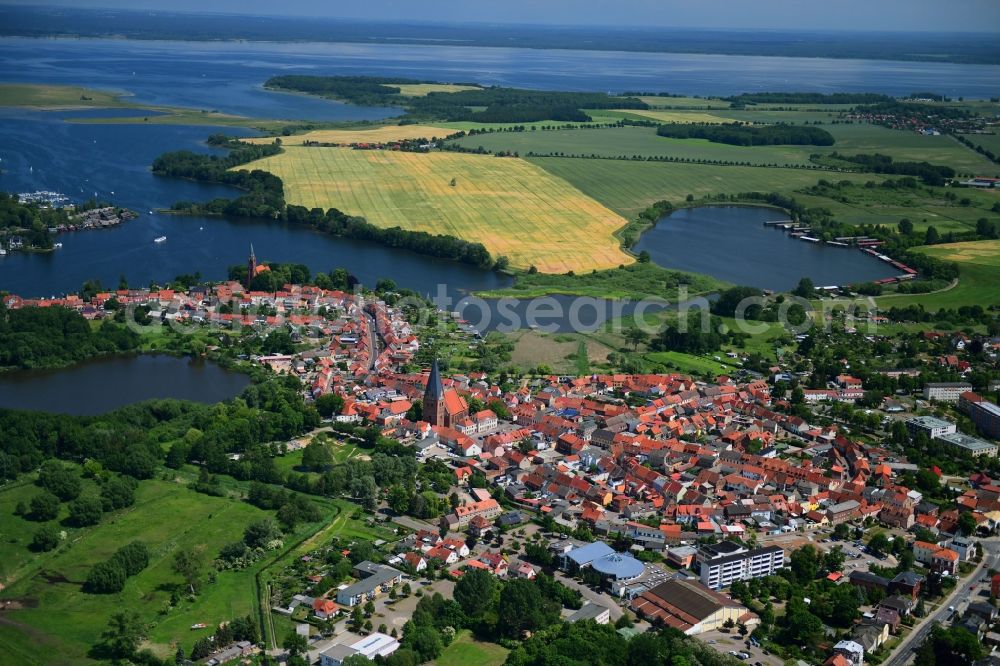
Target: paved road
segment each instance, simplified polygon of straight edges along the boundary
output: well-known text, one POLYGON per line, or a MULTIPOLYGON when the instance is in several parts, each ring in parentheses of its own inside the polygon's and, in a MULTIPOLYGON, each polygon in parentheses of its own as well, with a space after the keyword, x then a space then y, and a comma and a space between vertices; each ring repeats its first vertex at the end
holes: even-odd
POLYGON ((971 575, 960 580, 950 595, 941 602, 937 611, 922 620, 914 629, 908 637, 901 642, 890 659, 882 663, 886 666, 904 666, 913 659, 915 650, 919 648, 937 622, 944 622, 949 614, 948 607, 954 604, 955 600, 968 595, 968 585, 977 584, 985 569, 997 568, 1000 561, 1000 539, 992 538, 979 541, 985 552, 980 564, 971 575))
POLYGON ((369 342, 370 348, 368 370, 371 371, 374 367, 375 362, 379 353, 375 319, 371 315, 364 311, 362 313, 368 322, 369 342))

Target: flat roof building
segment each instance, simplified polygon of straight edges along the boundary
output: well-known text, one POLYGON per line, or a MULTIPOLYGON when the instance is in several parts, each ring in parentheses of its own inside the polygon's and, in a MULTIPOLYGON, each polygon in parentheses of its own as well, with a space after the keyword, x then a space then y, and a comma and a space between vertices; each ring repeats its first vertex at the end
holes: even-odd
POLYGON ((908 419, 905 424, 912 437, 922 432, 930 439, 938 438, 944 435, 955 433, 957 429, 955 424, 932 416, 921 416, 908 419))
POLYGON ((961 394, 972 390, 972 385, 967 382, 933 382, 925 385, 923 392, 924 398, 928 400, 935 400, 943 402, 957 402, 961 394))
POLYGON ((993 457, 997 455, 997 445, 993 444, 981 439, 956 432, 936 438, 940 441, 945 442, 968 453, 974 457, 987 456, 993 457))

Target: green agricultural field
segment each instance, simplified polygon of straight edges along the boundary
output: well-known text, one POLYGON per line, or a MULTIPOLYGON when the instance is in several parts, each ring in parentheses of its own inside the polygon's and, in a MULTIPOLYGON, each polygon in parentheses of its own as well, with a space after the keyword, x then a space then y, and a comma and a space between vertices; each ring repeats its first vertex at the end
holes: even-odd
POLYGON ((893 295, 880 297, 876 300, 880 308, 901 307, 916 304, 923 305, 925 309, 934 311, 943 308, 954 308, 964 305, 1000 305, 1000 240, 988 240, 936 245, 918 248, 923 252, 943 260, 956 262, 959 267, 959 281, 954 287, 931 294, 917 295, 893 295))
POLYGON ((141 482, 134 506, 105 516, 98 526, 69 530, 65 543, 54 551, 37 555, 27 552, 26 544, 38 525, 12 516, 16 503, 38 491, 33 485, 19 486, 0 490, 0 523, 5 537, 0 545, 6 589, 3 597, 18 601, 24 608, 6 611, 0 624, 0 644, 12 646, 22 663, 82 663, 89 648, 97 642, 111 615, 122 607, 136 611, 150 626, 149 645, 164 658, 176 649, 169 642, 182 635, 186 651, 203 632, 190 632, 189 626, 202 621, 210 626, 233 617, 254 612, 254 569, 218 573, 216 583, 208 583, 193 603, 185 600, 169 611, 170 588, 180 580, 171 570, 172 557, 182 547, 204 548, 207 574, 212 559, 223 545, 239 539, 246 525, 271 514, 243 502, 199 494, 176 481, 149 480, 141 482), (151 551, 150 567, 131 579, 122 593, 109 595, 86 594, 79 588, 91 567, 109 556, 119 547, 133 540, 142 540, 151 551))
POLYGON ((731 106, 730 102, 719 99, 691 97, 640 96, 639 99, 651 107, 657 109, 727 109, 731 106))
POLYGON ((864 124, 823 125, 835 138, 834 146, 822 152, 828 153, 836 151, 847 155, 881 153, 902 161, 922 161, 950 166, 960 173, 992 173, 1000 170, 997 165, 991 163, 984 157, 947 136, 926 136, 912 132, 890 129, 876 125, 864 124))
POLYGON ((437 666, 501 666, 505 661, 509 650, 499 645, 477 641, 468 630, 461 630, 454 639, 442 653, 433 663, 437 666))
MULTIPOLYGON (((664 109, 630 109, 624 110, 603 111, 605 114, 616 119, 625 118, 637 120, 650 120, 662 123, 721 123, 732 122, 728 118, 722 115, 723 111, 676 110, 664 109)), ((589 110, 587 114, 594 115, 589 110)))
POLYGON ((793 196, 804 205, 829 208, 838 221, 851 224, 881 224, 894 227, 902 218, 910 219, 916 232, 922 233, 930 226, 934 226, 940 233, 973 231, 979 218, 993 219, 1000 222, 1000 217, 990 209, 1000 198, 996 193, 979 191, 971 188, 956 190, 941 188, 894 189, 855 187, 830 190, 829 196, 815 196, 798 192, 793 196), (950 193, 957 195, 953 202, 944 196, 950 193), (961 202, 968 198, 968 206, 961 202))
MULTIPOLYGON (((660 200, 682 202, 689 193, 697 197, 721 193, 727 194, 752 191, 769 192, 777 190, 790 193, 803 187, 813 185, 820 179, 829 176, 827 172, 804 169, 731 166, 542 157, 527 159, 555 176, 565 180, 630 220, 653 202, 660 200)), ((837 178, 861 182, 871 179, 870 174, 837 174, 837 178)))
POLYGON ((400 96, 407 97, 423 97, 433 92, 452 93, 470 90, 478 90, 481 86, 474 86, 438 83, 430 83, 426 84, 394 84, 395 87, 400 89, 400 96))
MULTIPOLYGON (((991 151, 996 155, 1000 155, 1000 134, 967 134, 963 136, 974 144, 982 147, 991 151)), ((1000 165, 993 164, 993 169, 989 173, 1000 170, 1000 165)))
POLYGON ((605 157, 633 156, 652 157, 672 157, 695 160, 725 161, 758 164, 799 165, 810 164, 809 155, 826 149, 813 146, 766 146, 744 147, 711 142, 703 139, 676 139, 658 136, 654 127, 619 127, 596 129, 571 129, 548 131, 509 132, 474 135, 454 140, 456 144, 469 149, 483 148, 491 152, 511 151, 523 156, 531 152, 539 154, 595 155, 605 157))
POLYGON ((429 153, 354 150, 343 148, 289 147, 282 153, 239 168, 267 170, 283 179, 287 202, 308 207, 337 208, 349 214, 364 216, 371 224, 450 235, 483 243, 495 258, 505 254, 516 268, 536 266, 539 271, 557 273, 616 267, 633 262, 613 235, 627 220, 564 181, 521 159, 439 152, 429 153))

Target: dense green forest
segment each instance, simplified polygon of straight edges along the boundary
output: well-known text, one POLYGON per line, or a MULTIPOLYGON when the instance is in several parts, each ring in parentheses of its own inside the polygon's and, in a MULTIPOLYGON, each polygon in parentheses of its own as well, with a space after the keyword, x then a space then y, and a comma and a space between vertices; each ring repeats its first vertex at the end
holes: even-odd
POLYGON ((569 122, 588 122, 592 119, 580 109, 645 109, 649 106, 635 97, 614 96, 602 93, 541 91, 498 87, 481 88, 456 92, 433 92, 421 97, 404 98, 399 96, 401 84, 414 84, 427 82, 400 78, 285 75, 271 78, 264 84, 269 87, 331 97, 356 104, 406 107, 408 120, 472 121, 490 123, 531 122, 546 120, 569 122))
POLYGON ((133 351, 139 347, 139 335, 107 319, 95 329, 77 312, 61 307, 36 308, 32 307, 8 310, 0 302, 0 367, 38 368, 64 366, 95 356, 133 351))
POLYGON ((791 125, 750 126, 736 123, 730 124, 691 124, 673 123, 658 126, 657 132, 659 136, 682 139, 705 139, 711 142, 742 146, 779 145, 812 145, 829 146, 834 144, 834 137, 828 132, 818 127, 791 125))

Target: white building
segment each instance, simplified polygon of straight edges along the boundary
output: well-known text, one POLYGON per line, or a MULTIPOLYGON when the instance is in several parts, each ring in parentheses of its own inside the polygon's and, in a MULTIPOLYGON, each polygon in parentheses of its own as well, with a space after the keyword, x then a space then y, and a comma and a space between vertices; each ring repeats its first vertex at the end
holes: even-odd
POLYGON ((773 546, 750 550, 736 543, 725 541, 720 543, 703 547, 698 554, 697 560, 700 566, 700 582, 709 589, 717 590, 730 586, 735 580, 747 580, 771 575, 784 566, 784 552, 782 548, 773 546))
POLYGON ((349 644, 337 644, 320 653, 320 666, 340 666, 345 659, 359 653, 371 661, 377 656, 387 656, 395 651, 400 647, 400 643, 394 638, 382 633, 376 632, 349 644))
POLYGON ((924 388, 923 394, 925 399, 929 400, 933 399, 942 402, 957 402, 962 393, 972 390, 972 384, 965 382, 939 382, 937 383, 928 383, 924 388))
POLYGON ((925 434, 931 439, 939 438, 943 436, 955 433, 957 428, 955 424, 935 417, 927 416, 920 416, 908 420, 905 424, 908 431, 914 436, 921 432, 925 434))

